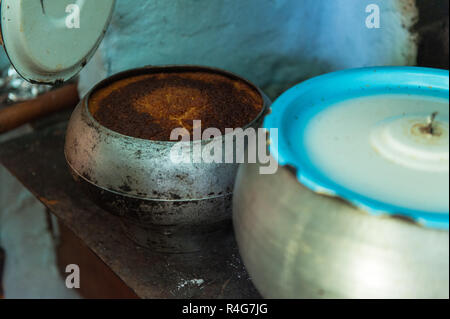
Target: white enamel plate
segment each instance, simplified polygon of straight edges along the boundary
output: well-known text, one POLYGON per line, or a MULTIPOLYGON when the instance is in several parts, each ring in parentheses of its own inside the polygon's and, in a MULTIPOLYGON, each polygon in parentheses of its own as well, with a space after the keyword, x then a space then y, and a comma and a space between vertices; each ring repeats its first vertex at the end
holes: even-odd
POLYGON ((23 78, 31 82, 53 84, 67 81, 78 73, 90 59, 98 47, 107 29, 114 8, 115 0, 1 0, 1 31, 5 50, 13 66, 23 78))

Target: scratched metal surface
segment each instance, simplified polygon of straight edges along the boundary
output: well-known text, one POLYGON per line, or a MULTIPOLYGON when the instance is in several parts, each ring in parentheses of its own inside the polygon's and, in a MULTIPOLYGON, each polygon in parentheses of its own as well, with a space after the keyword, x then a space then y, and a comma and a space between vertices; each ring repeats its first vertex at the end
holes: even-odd
POLYGON ((234 238, 231 234, 228 239, 219 244, 213 244, 210 250, 193 254, 157 254, 137 246, 125 236, 118 219, 94 205, 82 192, 71 178, 64 159, 63 148, 66 122, 56 124, 0 145, 0 162, 15 176, 95 253, 141 298, 260 298, 241 262, 234 238))

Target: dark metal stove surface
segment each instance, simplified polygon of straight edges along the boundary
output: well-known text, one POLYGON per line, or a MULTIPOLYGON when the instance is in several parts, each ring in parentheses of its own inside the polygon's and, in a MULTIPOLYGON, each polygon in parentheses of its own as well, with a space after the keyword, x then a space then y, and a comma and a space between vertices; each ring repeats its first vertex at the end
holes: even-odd
POLYGON ((134 244, 124 233, 118 219, 98 207, 87 198, 70 176, 64 157, 63 151, 66 122, 59 122, 43 129, 39 127, 35 132, 23 136, 0 145, 0 162, 15 176, 98 256, 115 273, 141 298, 261 298, 254 287, 241 261, 236 244, 232 235, 221 244, 213 243, 210 250, 191 254, 160 254, 151 252, 134 244))

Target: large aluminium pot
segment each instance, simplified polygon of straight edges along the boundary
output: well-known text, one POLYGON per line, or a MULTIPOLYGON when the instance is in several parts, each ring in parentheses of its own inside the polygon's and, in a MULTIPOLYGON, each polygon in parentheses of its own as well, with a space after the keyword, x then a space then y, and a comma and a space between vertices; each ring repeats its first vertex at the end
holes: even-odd
MULTIPOLYGON (((264 104, 259 115, 244 128, 261 126, 263 115, 270 102, 258 88, 236 75, 217 69, 195 66, 163 66, 161 67, 147 67, 126 71, 113 76, 99 83, 81 101, 73 113, 68 126, 66 138, 65 151, 66 160, 74 178, 101 207, 120 217, 126 232, 133 240, 139 244, 161 252, 189 252, 196 251, 210 245, 229 232, 231 224, 231 202, 235 178, 238 167, 238 163, 192 163, 172 163, 170 152, 175 142, 146 140, 123 135, 107 128, 96 121, 89 111, 88 104, 91 93, 120 79, 150 73, 190 71, 210 72, 245 82, 263 97, 264 104)), ((197 140, 187 143, 189 149, 198 144, 203 148, 210 143, 222 143, 223 148, 224 135, 210 140, 197 140)), ((188 152, 181 156, 190 156, 188 152)))
MULTIPOLYGON (((307 173, 303 167, 293 167, 270 142, 270 151, 281 165, 275 175, 259 175, 260 164, 242 164, 238 172, 233 203, 233 222, 241 256, 256 287, 264 297, 273 298, 449 298, 449 247, 448 214, 439 217, 438 223, 428 223, 420 218, 407 217, 400 212, 388 212, 377 214, 350 198, 326 192, 320 187, 314 187, 308 182, 307 173)), ((374 90, 394 90, 412 87, 416 90, 434 92, 448 96, 448 74, 416 68, 377 68, 343 73, 352 76, 359 72, 364 75, 377 74, 380 83, 370 83, 374 90), (395 83, 394 77, 398 79, 404 72, 404 83, 395 83)), ((272 112, 265 118, 264 127, 271 128, 272 117, 279 111, 280 105, 296 94, 298 110, 310 103, 311 92, 339 90, 339 86, 345 87, 348 83, 342 83, 342 75, 320 77, 303 83, 284 94, 272 106, 272 112)), ((284 135, 288 131, 279 127, 279 141, 286 138, 293 146, 297 137, 284 135)), ((361 91, 368 87, 361 85, 361 91)), ((285 119, 294 115, 286 114, 285 119)), ((330 96, 324 92, 325 98, 330 96)))

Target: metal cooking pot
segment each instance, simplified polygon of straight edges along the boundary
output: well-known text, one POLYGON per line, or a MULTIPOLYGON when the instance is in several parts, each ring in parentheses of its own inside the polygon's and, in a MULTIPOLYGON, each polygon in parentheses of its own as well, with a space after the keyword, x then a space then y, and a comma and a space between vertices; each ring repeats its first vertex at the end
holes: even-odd
MULTIPOLYGON (((312 187, 307 176, 308 167, 295 166, 288 162, 280 150, 274 150, 272 142, 268 148, 281 165, 275 175, 259 175, 260 164, 244 164, 239 168, 233 202, 233 220, 240 253, 256 287, 264 297, 273 298, 449 298, 449 246, 448 213, 437 216, 433 221, 393 211, 376 214, 367 206, 360 205, 352 198, 326 192, 323 187, 312 187)), ((369 90, 366 86, 349 78, 359 74, 375 92, 411 90, 448 96, 448 72, 417 68, 376 68, 357 70, 318 78, 303 83, 284 94, 274 103, 272 113, 265 118, 264 127, 274 128, 272 120, 292 118, 293 114, 280 114, 281 102, 294 101, 297 110, 313 104, 310 98, 316 92, 318 101, 341 94, 339 86, 345 87, 342 94, 357 94, 369 90), (337 90, 334 94, 328 95, 329 90, 337 90), (347 75, 350 82, 342 81, 347 75), (371 80, 376 75, 377 82, 371 80), (396 83, 396 79, 404 79, 396 83)), ((296 145, 297 136, 288 135, 280 125, 279 139, 291 145, 296 145)))
MULTIPOLYGON (((90 113, 88 106, 89 97, 93 92, 118 80, 144 74, 166 72, 193 71, 210 72, 245 82, 256 90, 263 97, 264 105, 259 115, 245 127, 259 127, 262 122, 262 117, 270 102, 258 88, 236 75, 218 69, 196 66, 164 66, 160 67, 147 67, 126 71, 108 78, 98 84, 81 101, 73 113, 68 126, 66 138, 65 151, 66 160, 74 178, 101 207, 114 214, 120 216, 127 234, 139 244, 163 252, 190 252, 199 250, 229 233, 231 222, 231 200, 238 164, 196 163, 172 163, 170 155, 171 150, 175 142, 146 140, 122 135, 99 124, 90 113)), ((199 145, 203 148, 210 143, 223 143, 225 139, 221 136, 210 140, 200 140, 185 142, 190 146, 199 145)))
POLYGON ((299 183, 294 173, 288 167, 280 167, 276 175, 259 175, 259 164, 244 164, 239 168, 235 192, 233 217, 236 236, 243 261, 257 289, 265 298, 449 298, 449 233, 445 230, 432 230, 398 216, 374 216, 339 198, 319 194, 299 183))

